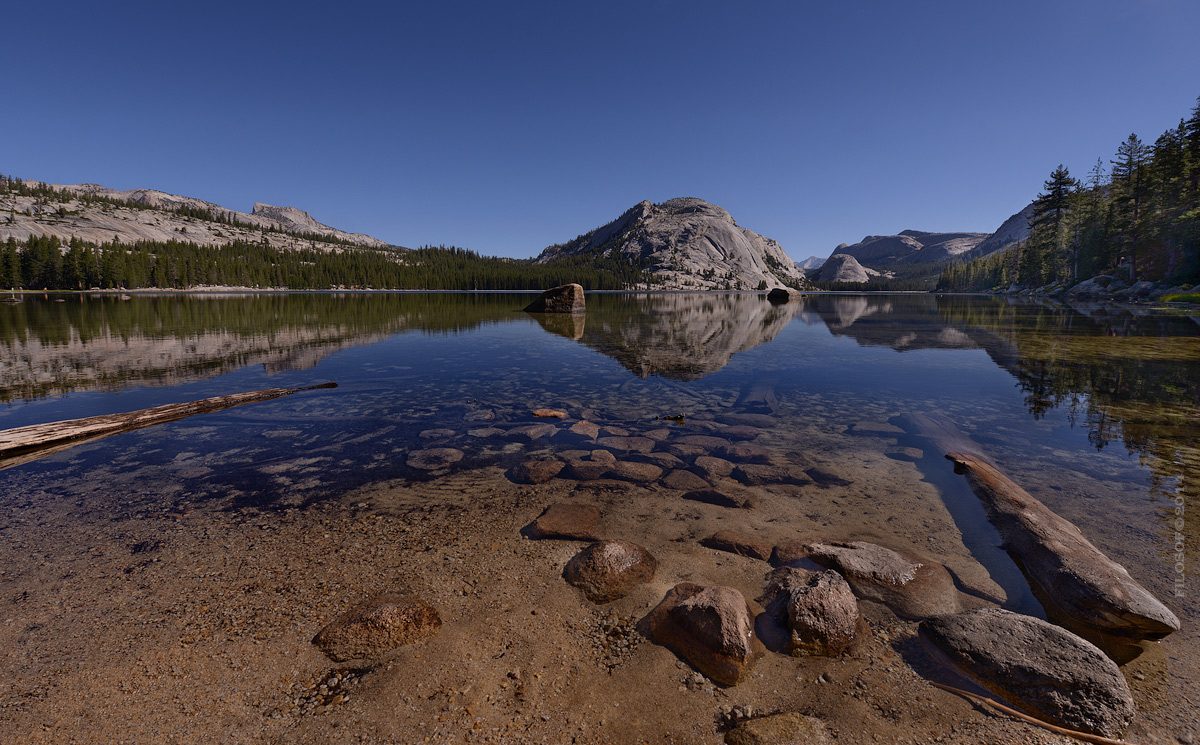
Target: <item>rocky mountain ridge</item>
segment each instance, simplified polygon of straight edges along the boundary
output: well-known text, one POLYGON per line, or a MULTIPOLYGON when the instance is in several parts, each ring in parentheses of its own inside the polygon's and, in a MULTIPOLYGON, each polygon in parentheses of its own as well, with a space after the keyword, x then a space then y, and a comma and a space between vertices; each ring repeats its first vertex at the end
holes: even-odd
POLYGON ((990 236, 985 233, 940 233, 911 230, 905 230, 896 235, 878 236, 870 235, 853 245, 840 244, 831 255, 841 254, 854 257, 859 263, 875 266, 883 266, 895 264, 943 263, 970 251, 990 236))
POLYGON ((607 257, 620 257, 644 268, 653 279, 656 288, 678 290, 746 290, 803 284, 804 275, 776 241, 739 226, 725 209, 696 198, 674 198, 658 205, 644 200, 614 220, 567 243, 548 247, 535 259, 535 263, 547 263, 561 258, 590 254, 607 257))
MULTIPOLYGON (((70 185, 47 185, 56 191, 79 198, 62 201, 49 201, 35 196, 7 195, 0 204, 0 242, 12 237, 20 241, 33 237, 56 236, 65 243, 74 238, 97 244, 117 240, 123 243, 180 240, 207 246, 227 244, 236 241, 259 242, 264 240, 274 247, 292 249, 312 246, 314 238, 374 248, 385 248, 389 243, 365 234, 348 232, 320 223, 303 210, 256 203, 250 213, 232 210, 210 202, 150 189, 115 190, 96 184, 86 183, 70 185), (105 199, 93 202, 88 197, 105 199)), ((41 182, 26 180, 28 186, 43 186, 41 182)))

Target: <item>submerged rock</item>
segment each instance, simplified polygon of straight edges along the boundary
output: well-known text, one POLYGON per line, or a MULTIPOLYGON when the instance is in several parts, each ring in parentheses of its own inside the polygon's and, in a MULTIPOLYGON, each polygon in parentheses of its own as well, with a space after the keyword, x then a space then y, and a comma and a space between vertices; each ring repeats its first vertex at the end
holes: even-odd
POLYGON ((602 514, 594 505, 557 503, 547 507, 539 517, 526 527, 525 533, 531 537, 538 539, 600 540, 602 514))
POLYGON ((432 449, 417 450, 410 452, 406 462, 409 467, 421 470, 435 470, 447 467, 461 460, 464 456, 463 451, 453 448, 430 448, 432 449))
POLYGON ((689 583, 681 583, 672 588, 648 617, 653 636, 656 641, 669 647, 713 681, 723 685, 733 686, 745 679, 759 654, 753 635, 753 615, 743 595, 735 588, 723 586, 705 587, 689 583))
POLYGON ((536 299, 524 308, 524 312, 541 313, 581 313, 586 311, 584 291, 580 284, 571 283, 546 290, 536 299))
POLYGON ((811 572, 801 569, 786 567, 775 570, 767 575, 766 597, 769 611, 773 611, 789 631, 789 651, 792 656, 816 655, 838 656, 853 643, 858 630, 860 619, 857 603, 849 585, 843 577, 835 571, 811 572))
POLYGON ((375 658, 392 649, 408 644, 435 633, 440 627, 441 621, 435 609, 414 595, 381 594, 352 607, 321 630, 311 641, 331 659, 338 662, 354 659, 375 658))
POLYGON ((568 583, 582 590, 587 598, 594 603, 607 603, 625 596, 636 586, 651 581, 657 568, 657 561, 645 548, 625 540, 606 540, 591 545, 579 552, 569 561, 564 570, 564 577, 568 583))
POLYGON ((988 689, 1023 709, 1060 726, 1108 737, 1118 737, 1135 715, 1134 702, 1127 684, 1118 666, 1092 644, 1059 627, 1039 619, 996 608, 988 608, 925 620, 920 627, 922 636, 972 678, 988 689))
POLYGON ((537 458, 535 459, 528 459, 519 464, 512 469, 512 479, 518 483, 541 484, 548 482, 560 473, 566 464, 557 458, 537 458))
POLYGON ((663 470, 659 467, 650 463, 626 461, 617 461, 612 464, 607 472, 609 477, 625 481, 630 481, 636 483, 647 483, 655 481, 662 476, 663 470))
POLYGON ((771 465, 748 463, 742 463, 735 468, 732 475, 739 481, 748 486, 755 486, 775 484, 788 484, 800 486, 805 486, 813 483, 811 477, 800 467, 792 465, 771 465))
POLYGON ((841 572, 859 597, 883 603, 901 617, 918 620, 959 610, 958 594, 952 578, 943 566, 867 542, 856 541, 848 543, 821 543, 808 546, 807 557, 821 565, 841 572))
POLYGON ((771 557, 772 544, 731 530, 721 530, 711 536, 702 540, 701 545, 710 548, 766 561, 771 557))
POLYGON ((689 491, 710 488, 711 484, 699 476, 689 471, 683 470, 674 470, 667 474, 662 480, 662 485, 668 488, 680 491, 689 491))
POLYGON ((731 495, 717 489, 700 489, 685 493, 681 498, 693 501, 702 502, 719 506, 737 509, 749 509, 756 506, 756 500, 748 496, 744 497, 731 495))

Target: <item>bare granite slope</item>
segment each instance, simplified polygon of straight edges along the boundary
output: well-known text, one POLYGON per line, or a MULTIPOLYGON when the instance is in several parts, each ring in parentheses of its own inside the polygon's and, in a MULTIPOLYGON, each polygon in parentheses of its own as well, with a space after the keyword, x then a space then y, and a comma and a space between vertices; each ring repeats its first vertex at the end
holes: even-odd
POLYGON ((854 257, 858 262, 873 266, 881 266, 893 264, 942 263, 969 252, 989 237, 987 233, 938 233, 910 230, 906 230, 896 235, 882 236, 866 236, 861 242, 851 245, 843 244, 834 249, 833 254, 842 254, 854 257))
POLYGON ((65 243, 76 237, 89 243, 154 241, 181 240, 202 245, 223 245, 238 240, 256 242, 266 239, 274 248, 306 248, 312 243, 306 236, 315 235, 368 247, 386 248, 386 242, 361 233, 349 233, 318 222, 303 210, 256 203, 251 213, 240 212, 201 200, 148 189, 116 190, 94 184, 53 185, 53 189, 82 197, 92 196, 132 203, 128 205, 77 201, 46 203, 33 196, 10 196, 3 205, 9 220, 0 219, 0 242, 10 237, 25 240, 32 236, 56 236, 65 243), (182 214, 180 209, 209 213, 221 223, 182 214), (263 233, 264 229, 281 232, 263 233))
POLYGON ((805 277, 776 241, 740 227, 725 209, 696 198, 675 198, 660 204, 643 201, 613 221, 568 243, 549 247, 536 258, 536 264, 588 253, 600 256, 619 256, 645 267, 665 289, 756 289, 764 282, 768 288, 802 283, 805 277))

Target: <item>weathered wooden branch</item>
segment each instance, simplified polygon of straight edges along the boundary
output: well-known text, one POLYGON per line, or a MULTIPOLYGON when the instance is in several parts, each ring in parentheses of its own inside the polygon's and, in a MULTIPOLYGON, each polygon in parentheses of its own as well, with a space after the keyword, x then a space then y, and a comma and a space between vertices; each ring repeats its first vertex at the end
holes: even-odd
POLYGON ((945 419, 912 413, 901 418, 907 431, 926 436, 954 462, 956 472, 965 474, 974 493, 980 498, 989 518, 1005 542, 1005 548, 1020 562, 1027 577, 1055 607, 1046 610, 1060 612, 1073 621, 1112 636, 1135 638, 1161 638, 1181 627, 1175 615, 1131 577, 1125 568, 1102 553, 1072 523, 1059 516, 1004 475, 966 435, 945 419))
POLYGON ((337 383, 325 383, 301 388, 279 388, 208 398, 190 402, 171 404, 137 411, 53 422, 0 431, 0 470, 29 462, 83 443, 138 429, 237 406, 270 400, 302 391, 337 387, 337 383))

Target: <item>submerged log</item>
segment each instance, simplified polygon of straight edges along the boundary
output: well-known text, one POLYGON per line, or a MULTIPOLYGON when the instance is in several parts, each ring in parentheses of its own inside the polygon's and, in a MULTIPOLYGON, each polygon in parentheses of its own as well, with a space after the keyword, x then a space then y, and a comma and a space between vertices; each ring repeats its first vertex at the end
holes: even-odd
POLYGON ((113 435, 241 405, 270 400, 302 391, 337 387, 337 383, 326 383, 296 388, 279 388, 208 398, 190 402, 171 404, 129 412, 53 422, 0 431, 0 470, 23 464, 78 445, 113 435))
POLYGON ((1050 616, 1061 614, 1072 622, 1108 635, 1131 638, 1160 638, 1180 629, 1178 617, 1131 577, 1126 569, 1096 548, 1075 525, 1058 515, 1004 475, 983 454, 979 446, 946 419, 911 413, 901 418, 905 430, 929 438, 955 465, 955 472, 965 474, 974 493, 980 498, 989 518, 1005 542, 1005 547, 1017 561, 1042 601, 1054 605, 1045 609, 1050 616))

